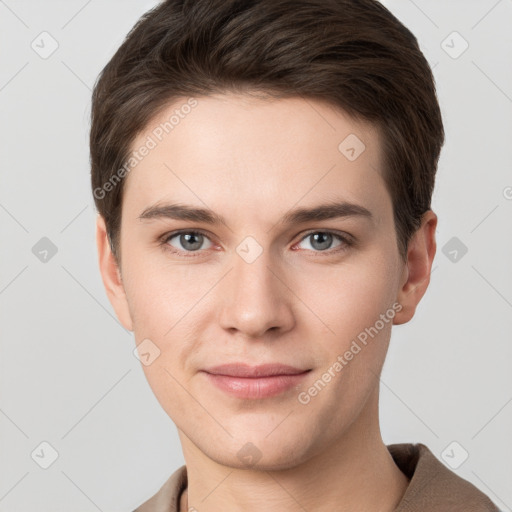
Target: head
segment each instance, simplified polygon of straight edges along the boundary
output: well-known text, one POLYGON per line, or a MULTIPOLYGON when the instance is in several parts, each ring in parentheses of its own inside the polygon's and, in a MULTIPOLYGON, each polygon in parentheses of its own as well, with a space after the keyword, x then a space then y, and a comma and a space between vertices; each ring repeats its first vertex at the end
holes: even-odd
POLYGON ((148 342, 157 358, 143 369, 159 401, 186 437, 211 457, 231 465, 241 463, 237 452, 249 440, 262 452, 261 465, 287 467, 332 444, 358 420, 374 425, 379 376, 387 350, 392 326, 410 321, 426 289, 435 249, 436 216, 431 209, 431 199, 444 132, 432 74, 414 36, 388 10, 375 0, 229 0, 166 0, 142 17, 102 72, 94 88, 90 139, 93 193, 98 213, 97 235, 101 273, 110 300, 122 324, 134 332, 137 343, 148 342), (238 360, 251 365, 278 362, 309 370, 301 384, 266 399, 242 400, 210 386, 203 369, 238 360), (294 408, 295 412, 271 436, 267 435, 294 408))

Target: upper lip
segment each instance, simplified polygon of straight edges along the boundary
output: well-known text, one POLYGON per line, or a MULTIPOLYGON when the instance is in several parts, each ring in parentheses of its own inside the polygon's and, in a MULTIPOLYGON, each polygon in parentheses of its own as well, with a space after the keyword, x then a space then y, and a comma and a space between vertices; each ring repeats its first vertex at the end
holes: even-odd
POLYGON ((265 364, 256 366, 252 366, 244 363, 230 363, 211 367, 204 370, 206 372, 212 374, 240 377, 261 377, 283 375, 294 375, 303 373, 310 370, 301 369, 291 366, 277 363, 265 364))

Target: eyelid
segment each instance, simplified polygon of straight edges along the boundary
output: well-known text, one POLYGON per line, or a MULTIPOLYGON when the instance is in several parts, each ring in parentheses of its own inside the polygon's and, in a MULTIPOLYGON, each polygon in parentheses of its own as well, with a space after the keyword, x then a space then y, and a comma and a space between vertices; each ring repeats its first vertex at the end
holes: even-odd
POLYGON ((161 236, 160 239, 164 241, 168 240, 180 234, 186 233, 187 234, 200 234, 205 236, 206 237, 210 238, 210 234, 207 232, 201 229, 195 228, 182 228, 184 229, 179 229, 174 231, 168 232, 161 236))
MULTIPOLYGON (((340 238, 348 243, 355 243, 355 238, 348 233, 328 228, 323 229, 312 229, 308 231, 301 237, 300 241, 315 233, 326 233, 331 234, 340 238)), ((316 252, 321 252, 320 250, 316 252)))

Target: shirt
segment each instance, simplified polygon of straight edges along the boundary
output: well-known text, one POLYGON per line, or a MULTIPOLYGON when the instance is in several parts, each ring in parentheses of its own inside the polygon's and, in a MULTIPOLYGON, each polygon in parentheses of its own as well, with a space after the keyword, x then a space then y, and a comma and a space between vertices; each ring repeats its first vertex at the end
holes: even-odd
MULTIPOLYGON (((473 484, 457 475, 449 469, 435 457, 428 447, 420 443, 413 444, 407 443, 386 445, 398 468, 410 479, 409 484, 395 512, 500 512, 491 500, 473 484)), ((186 466, 184 465, 175 471, 163 485, 156 494, 139 506, 134 512, 179 512, 179 504, 181 495, 187 486, 187 477, 186 466)))

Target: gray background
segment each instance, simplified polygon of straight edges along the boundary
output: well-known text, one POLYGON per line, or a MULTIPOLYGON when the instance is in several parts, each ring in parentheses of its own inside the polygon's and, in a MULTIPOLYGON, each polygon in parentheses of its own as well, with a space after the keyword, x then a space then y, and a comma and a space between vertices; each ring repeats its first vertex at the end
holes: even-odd
MULTIPOLYGON (((60 1, 0 0, 0 174, 1 265, 0 270, 0 511, 129 511, 153 494, 176 468, 184 463, 175 426, 157 403, 133 354, 134 338, 119 325, 106 296, 98 272, 94 232, 95 212, 89 183, 88 144, 90 94, 95 78, 140 15, 156 3, 149 0, 72 0, 60 1), (51 449, 41 443, 48 442, 59 455, 46 470, 40 466, 51 462, 51 449), (58 250, 55 254, 41 252, 47 245, 46 236, 58 250), (52 49, 53 39, 59 46, 51 56, 40 54, 52 49)), ((466 451, 470 455, 455 471, 488 494, 504 510, 512 510, 512 371, 512 268, 512 0, 389 0, 383 3, 417 36, 435 74, 447 137, 440 163, 432 207, 439 217, 437 233, 438 246, 430 287, 411 323, 394 328, 390 352, 382 374, 381 417, 384 442, 424 442, 446 465, 460 463, 466 451)))

